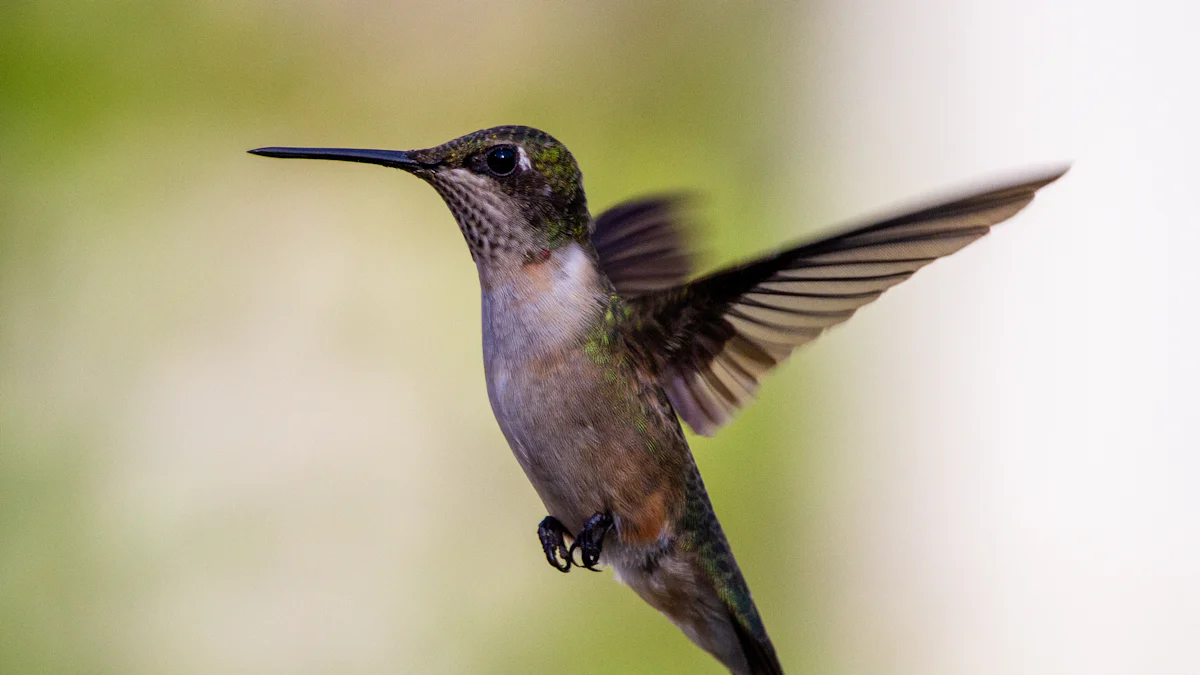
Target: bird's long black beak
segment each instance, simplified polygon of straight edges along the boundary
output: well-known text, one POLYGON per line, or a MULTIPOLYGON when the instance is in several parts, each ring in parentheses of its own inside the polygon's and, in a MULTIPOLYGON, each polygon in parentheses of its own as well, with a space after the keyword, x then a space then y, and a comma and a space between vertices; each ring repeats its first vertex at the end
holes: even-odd
POLYGON ((252 154, 270 157, 318 159, 346 161, 375 164, 411 171, 432 167, 434 165, 421 162, 412 157, 408 152, 403 151, 339 148, 303 148, 281 147, 265 147, 247 151, 252 154))

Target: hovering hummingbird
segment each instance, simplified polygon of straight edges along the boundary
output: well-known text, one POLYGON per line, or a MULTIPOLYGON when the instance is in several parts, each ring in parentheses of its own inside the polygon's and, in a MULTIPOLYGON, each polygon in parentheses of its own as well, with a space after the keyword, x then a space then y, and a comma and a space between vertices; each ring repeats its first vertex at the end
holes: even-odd
POLYGON ((566 147, 543 131, 521 126, 502 126, 475 132, 433 148, 409 151, 267 147, 249 152, 270 157, 326 159, 378 164, 405 170, 432 185, 453 213, 476 265, 482 291, 483 352, 488 395, 497 420, 515 456, 549 512, 537 531, 547 561, 561 572, 607 564, 621 580, 736 675, 782 674, 781 665, 713 509, 679 421, 701 435, 712 435, 755 397, 760 378, 788 355, 932 261, 961 249, 1028 205, 1037 190, 1065 174, 1064 167, 782 250, 693 280, 684 234, 685 204, 678 197, 656 196, 625 202, 592 218, 576 161, 566 147))

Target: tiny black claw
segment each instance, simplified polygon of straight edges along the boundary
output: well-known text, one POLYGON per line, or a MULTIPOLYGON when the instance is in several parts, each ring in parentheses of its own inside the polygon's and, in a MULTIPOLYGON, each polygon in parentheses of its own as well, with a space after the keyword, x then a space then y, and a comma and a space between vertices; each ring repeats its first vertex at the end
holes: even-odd
POLYGON ((548 562, 556 569, 564 573, 569 572, 572 564, 571 551, 565 544, 564 537, 566 530, 562 523, 552 516, 548 516, 540 522, 538 529, 538 535, 548 562))
POLYGON ((574 553, 577 548, 580 550, 582 563, 573 563, 577 566, 593 571, 601 571, 596 568, 602 551, 604 538, 613 526, 612 516, 607 513, 596 513, 586 521, 583 528, 576 537, 568 552, 567 558, 574 562, 574 553))

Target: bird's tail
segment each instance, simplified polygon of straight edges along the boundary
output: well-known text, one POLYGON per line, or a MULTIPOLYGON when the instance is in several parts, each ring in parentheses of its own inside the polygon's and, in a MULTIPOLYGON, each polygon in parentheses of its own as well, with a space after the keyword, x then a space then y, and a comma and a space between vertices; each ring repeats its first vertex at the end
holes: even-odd
POLYGON ((690 480, 687 512, 676 536, 669 546, 653 559, 636 566, 620 566, 619 577, 648 602, 671 620, 695 643, 718 659, 735 675, 783 675, 783 671, 747 586, 709 501, 697 471, 690 480))
POLYGON ((771 642, 765 631, 754 635, 740 622, 736 616, 731 615, 732 622, 748 666, 750 675, 784 675, 782 668, 771 642))
MULTIPOLYGON (((783 670, 754 603, 748 586, 738 566, 722 529, 714 514, 697 472, 695 480, 699 484, 693 487, 693 505, 688 520, 690 540, 687 545, 726 611, 726 620, 732 629, 745 664, 747 675, 783 675, 783 670)), ((732 672, 742 674, 733 664, 722 659, 732 672)))

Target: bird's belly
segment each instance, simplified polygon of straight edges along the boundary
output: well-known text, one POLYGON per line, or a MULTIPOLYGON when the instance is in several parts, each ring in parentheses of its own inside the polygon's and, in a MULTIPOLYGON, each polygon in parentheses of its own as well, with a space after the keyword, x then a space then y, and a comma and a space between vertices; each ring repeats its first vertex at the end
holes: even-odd
POLYGON ((550 362, 503 362, 489 364, 489 397, 497 420, 517 460, 550 513, 575 532, 590 515, 608 508, 614 480, 612 461, 620 461, 623 436, 609 406, 602 399, 600 389, 589 384, 595 380, 589 364, 566 358, 550 362))

